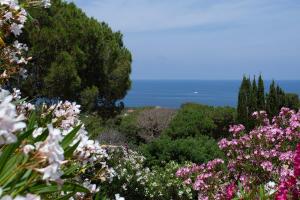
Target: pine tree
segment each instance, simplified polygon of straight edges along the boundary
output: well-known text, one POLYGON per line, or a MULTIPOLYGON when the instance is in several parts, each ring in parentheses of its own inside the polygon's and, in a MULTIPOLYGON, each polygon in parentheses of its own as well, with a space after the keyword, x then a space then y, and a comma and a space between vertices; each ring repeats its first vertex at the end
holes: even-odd
POLYGON ((260 74, 258 81, 257 97, 257 109, 260 110, 265 110, 266 108, 265 95, 264 82, 261 75, 260 74))

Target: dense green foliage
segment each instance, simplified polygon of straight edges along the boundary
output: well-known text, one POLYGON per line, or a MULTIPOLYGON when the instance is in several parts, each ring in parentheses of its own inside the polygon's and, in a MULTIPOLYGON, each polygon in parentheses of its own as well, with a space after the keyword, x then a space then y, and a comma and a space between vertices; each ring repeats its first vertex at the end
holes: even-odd
POLYGON ((194 137, 201 135, 206 135, 218 139, 222 137, 228 137, 228 129, 230 124, 234 124, 235 120, 235 109, 228 107, 215 107, 197 104, 189 103, 183 105, 174 118, 171 122, 169 126, 166 130, 165 133, 173 139, 181 138, 194 137))
POLYGON ((122 39, 122 34, 119 32, 113 32, 107 24, 99 22, 93 18, 89 18, 79 9, 72 3, 64 2, 60 0, 52 0, 52 6, 48 9, 37 8, 30 10, 31 16, 35 19, 36 23, 28 23, 22 38, 22 42, 27 43, 30 48, 30 55, 34 55, 32 61, 27 67, 28 73, 28 78, 22 83, 21 87, 23 94, 31 98, 39 96, 54 97, 58 97, 62 99, 75 100, 83 105, 86 110, 94 110, 97 108, 100 113, 105 113, 105 118, 116 110, 113 109, 118 105, 118 101, 124 98, 131 84, 129 75, 131 71, 131 55, 124 45, 122 39))
POLYGON ((90 114, 86 114, 82 113, 80 118, 85 125, 85 127, 88 132, 90 137, 94 139, 98 137, 100 133, 104 131, 105 129, 105 123, 98 115, 90 114))
POLYGON ((252 117, 252 113, 259 110, 266 110, 270 118, 271 118, 277 115, 282 107, 287 107, 298 111, 299 105, 299 98, 297 94, 285 93, 282 88, 280 88, 273 80, 270 86, 269 93, 265 95, 264 81, 260 75, 258 81, 258 87, 255 78, 253 79, 252 84, 250 78, 247 78, 244 76, 241 84, 238 97, 237 114, 237 119, 239 123, 246 125, 247 128, 250 129, 254 127, 255 123, 252 117))
POLYGON ((215 158, 222 158, 223 156, 215 140, 206 136, 200 135, 196 137, 190 137, 181 139, 173 140, 170 137, 164 136, 151 142, 151 143, 145 145, 141 147, 142 154, 147 158, 146 162, 148 166, 162 166, 171 161, 175 161, 179 163, 183 163, 189 161, 196 163, 203 163, 215 158))

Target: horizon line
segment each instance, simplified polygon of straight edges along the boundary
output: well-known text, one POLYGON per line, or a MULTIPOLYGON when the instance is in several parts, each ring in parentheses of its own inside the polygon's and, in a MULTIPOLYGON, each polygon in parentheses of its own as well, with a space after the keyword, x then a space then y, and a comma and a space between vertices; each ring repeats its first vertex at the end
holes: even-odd
MULTIPOLYGON (((243 79, 130 79, 133 81, 240 81, 243 79)), ((300 79, 296 80, 298 79, 262 79, 265 81, 274 81, 272 80, 277 81, 300 81, 300 79)))

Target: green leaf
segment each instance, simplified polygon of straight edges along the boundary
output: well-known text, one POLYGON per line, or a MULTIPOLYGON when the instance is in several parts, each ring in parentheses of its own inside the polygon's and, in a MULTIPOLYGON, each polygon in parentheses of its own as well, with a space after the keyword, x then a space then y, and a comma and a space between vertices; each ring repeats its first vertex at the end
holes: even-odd
POLYGON ((98 192, 94 198, 94 200, 108 200, 108 198, 99 192, 98 192))
POLYGON ((60 186, 54 183, 50 184, 51 185, 43 184, 42 184, 29 188, 29 191, 36 194, 43 194, 57 192, 63 191, 66 192, 78 192, 89 193, 89 190, 86 188, 78 184, 69 182, 67 182, 62 185, 64 186, 60 186))
POLYGON ((0 174, 0 185, 6 185, 10 183, 18 174, 20 172, 24 170, 20 168, 19 169, 19 165, 24 161, 24 157, 26 157, 22 154, 24 153, 21 153, 17 154, 11 155, 7 162, 5 164, 1 173, 0 174))
POLYGON ((34 129, 34 128, 36 121, 36 112, 31 112, 28 122, 27 129, 34 129))
POLYGON ((1 155, 0 156, 0 174, 1 174, 4 167, 11 156, 14 152, 20 145, 23 140, 27 138, 31 135, 32 135, 33 129, 20 134, 17 138, 17 142, 10 144, 4 147, 4 149, 1 155))
POLYGON ((68 166, 67 165, 66 170, 62 171, 64 172, 62 177, 63 179, 73 174, 79 167, 79 165, 75 163, 70 166, 68 166))
POLYGON ((83 124, 81 124, 77 126, 67 135, 66 135, 61 143, 61 146, 64 148, 62 149, 66 149, 73 141, 73 140, 77 133, 80 129, 82 125, 83 124))
POLYGON ((80 142, 79 140, 76 144, 71 147, 69 147, 65 150, 64 154, 65 158, 69 158, 72 157, 73 154, 76 149, 80 143, 80 142))
POLYGON ((266 199, 265 191, 263 186, 261 185, 260 184, 259 190, 260 200, 262 200, 266 199))
POLYGON ((35 142, 43 141, 48 137, 49 133, 48 129, 45 129, 42 134, 35 138, 34 141, 35 142))
POLYGON ((57 200, 68 200, 76 194, 77 193, 73 192, 72 193, 65 195, 56 199, 57 200))

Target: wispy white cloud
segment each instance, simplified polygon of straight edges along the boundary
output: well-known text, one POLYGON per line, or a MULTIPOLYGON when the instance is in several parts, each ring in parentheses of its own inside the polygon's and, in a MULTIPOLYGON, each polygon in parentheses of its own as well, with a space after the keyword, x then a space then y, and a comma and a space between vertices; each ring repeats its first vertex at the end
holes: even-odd
POLYGON ((283 12, 299 11, 300 6, 298 2, 298 8, 293 5, 294 9, 288 8, 288 2, 291 0, 280 1, 282 0, 73 0, 90 15, 102 21, 108 22, 115 30, 121 30, 126 32, 155 31, 171 29, 177 29, 197 26, 216 25, 220 25, 228 23, 250 23, 255 21, 259 23, 262 20, 267 20, 270 16, 275 17, 279 15, 283 12), (282 10, 283 4, 286 9, 282 10))
POLYGON ((124 34, 125 45, 133 52, 133 78, 156 78, 161 79, 165 78, 202 79, 236 79, 245 73, 252 74, 263 72, 266 78, 289 79, 299 78, 300 70, 300 22, 300 0, 295 0, 72 0, 89 15, 106 22, 115 30, 121 30, 124 34))

